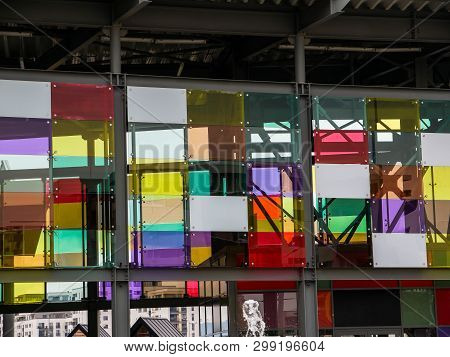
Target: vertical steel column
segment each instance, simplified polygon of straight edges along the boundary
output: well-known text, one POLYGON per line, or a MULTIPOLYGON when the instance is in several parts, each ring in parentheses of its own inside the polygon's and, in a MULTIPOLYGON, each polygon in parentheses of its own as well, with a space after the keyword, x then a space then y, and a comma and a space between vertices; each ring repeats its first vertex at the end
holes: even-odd
POLYGON ((13 314, 3 314, 3 337, 14 337, 15 323, 15 315, 13 314))
POLYGON ((296 83, 299 89, 300 113, 300 123, 302 151, 303 189, 304 219, 305 248, 306 264, 303 270, 302 279, 298 284, 297 296, 298 308, 298 323, 300 335, 309 337, 318 336, 317 293, 317 289, 315 273, 315 252, 314 229, 314 211, 312 185, 312 122, 310 106, 309 94, 305 85, 306 80, 305 59, 305 38, 303 33, 296 34, 295 51, 295 75, 296 83))
POLYGON ((415 84, 417 88, 427 88, 428 86, 428 74, 429 70, 427 66, 427 58, 424 56, 419 57, 415 58, 415 84))
POLYGON ((228 306, 228 337, 237 337, 238 334, 237 329, 237 308, 238 310, 237 303, 237 283, 234 281, 229 281, 227 286, 228 306))
POLYGON ((130 308, 128 278, 129 259, 127 207, 127 167, 126 144, 126 124, 125 97, 126 89, 123 82, 123 77, 119 75, 121 70, 120 26, 112 25, 110 35, 111 41, 110 46, 111 76, 114 87, 114 144, 115 178, 114 198, 115 204, 115 223, 113 241, 114 264, 112 280, 112 332, 114 337, 127 337, 130 333, 130 308))

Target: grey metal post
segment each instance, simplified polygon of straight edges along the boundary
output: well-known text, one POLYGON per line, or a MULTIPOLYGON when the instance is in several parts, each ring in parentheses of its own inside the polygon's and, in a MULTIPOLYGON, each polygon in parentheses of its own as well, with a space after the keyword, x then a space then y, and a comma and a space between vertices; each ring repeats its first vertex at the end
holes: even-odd
POLYGON ((3 314, 3 337, 14 337, 15 321, 15 315, 13 314, 3 314))
POLYGON ((295 51, 295 77, 297 85, 299 89, 300 113, 300 123, 302 151, 303 189, 304 219, 305 249, 306 264, 303 270, 302 279, 298 285, 297 297, 298 305, 298 320, 299 332, 301 336, 318 336, 317 292, 315 269, 314 217, 314 211, 312 185, 312 124, 311 111, 309 107, 309 93, 305 84, 306 80, 305 59, 305 38, 303 33, 296 34, 295 51))
POLYGON ((126 132, 125 93, 126 89, 123 82, 123 77, 119 75, 121 69, 120 26, 115 25, 111 27, 111 35, 110 54, 112 78, 114 89, 114 149, 115 171, 115 186, 114 190, 115 210, 115 223, 113 240, 114 266, 112 280, 112 331, 114 337, 127 337, 130 333, 130 303, 129 299, 128 274, 129 265, 128 256, 128 241, 127 198, 127 168, 126 145, 126 132))
POLYGON ((227 292, 228 298, 228 337, 238 337, 237 326, 237 289, 237 283, 234 281, 229 281, 227 286, 228 290, 227 292))

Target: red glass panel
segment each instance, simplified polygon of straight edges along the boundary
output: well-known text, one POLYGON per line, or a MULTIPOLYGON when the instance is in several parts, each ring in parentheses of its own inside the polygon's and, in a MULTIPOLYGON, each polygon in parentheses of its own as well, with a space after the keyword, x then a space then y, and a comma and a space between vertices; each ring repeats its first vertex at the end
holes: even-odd
POLYGON ((63 203, 77 203, 82 202, 82 187, 80 179, 58 179, 54 181, 55 202, 56 204, 63 203))
POLYGON ((410 288, 419 287, 433 287, 433 281, 427 280, 404 280, 400 281, 400 286, 403 287, 412 287, 410 288))
POLYGON ((248 245, 249 253, 249 266, 254 268, 263 267, 303 267, 305 264, 305 254, 304 250, 305 246, 304 235, 300 233, 288 232, 283 233, 263 232, 257 232, 255 233, 250 233, 248 245))
POLYGON ((46 215, 49 205, 46 194, 42 192, 4 192, 0 197, 3 201, 0 207, 0 228, 5 229, 32 229, 41 228, 46 226, 46 215))
POLYGON ((450 325, 450 288, 448 289, 436 289, 436 297, 437 317, 437 321, 438 325, 450 325))
POLYGON ((186 284, 187 295, 190 297, 199 297, 199 292, 198 281, 187 281, 186 284))
POLYGON ((319 328, 332 328, 333 324, 332 317, 332 310, 331 291, 318 291, 318 310, 319 328))
POLYGON ((112 87, 105 85, 75 84, 58 83, 52 83, 52 118, 72 120, 99 120, 112 121, 114 115, 113 94, 112 87))
POLYGON ((240 291, 270 291, 268 290, 281 291, 292 290, 296 289, 297 285, 296 281, 238 281, 237 284, 237 290, 240 291))
POLYGON ((398 280, 337 280, 333 282, 333 289, 360 288, 370 288, 374 289, 393 288, 398 288, 398 280))
POLYGON ((368 136, 366 131, 326 130, 314 130, 314 139, 315 159, 317 163, 353 164, 368 164, 368 136))

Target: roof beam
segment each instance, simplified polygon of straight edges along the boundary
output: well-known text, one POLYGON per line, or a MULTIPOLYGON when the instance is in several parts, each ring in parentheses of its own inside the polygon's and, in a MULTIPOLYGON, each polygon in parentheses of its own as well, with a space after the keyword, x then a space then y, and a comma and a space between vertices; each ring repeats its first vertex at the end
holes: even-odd
POLYGON ((149 4, 152 1, 146 0, 115 0, 113 4, 113 15, 112 22, 115 24, 120 24, 124 21, 136 14, 149 4))
POLYGON ((299 30, 303 32, 318 25, 328 21, 338 15, 342 13, 344 9, 350 2, 350 0, 323 0, 314 2, 312 6, 308 7, 303 7, 300 9, 299 22, 299 30))
POLYGON ((87 46, 96 40, 101 33, 101 29, 78 29, 69 34, 69 36, 57 43, 37 59, 35 68, 49 70, 54 70, 66 62, 66 60, 73 56, 84 47, 87 46))

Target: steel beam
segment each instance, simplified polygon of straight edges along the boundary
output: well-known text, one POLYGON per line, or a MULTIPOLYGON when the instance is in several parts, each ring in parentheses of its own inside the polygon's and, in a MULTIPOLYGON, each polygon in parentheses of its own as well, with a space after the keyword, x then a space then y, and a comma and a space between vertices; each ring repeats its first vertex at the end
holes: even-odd
MULTIPOLYGON (((303 193, 304 221, 305 253, 306 264, 301 279, 298 283, 297 297, 298 307, 298 320, 299 332, 301 336, 311 337, 318 336, 317 293, 317 288, 315 272, 316 263, 315 258, 314 220, 313 211, 314 213, 312 175, 312 132, 311 123, 309 93, 299 93, 300 121, 301 148, 303 183, 302 189, 303 193)), ((305 88, 306 78, 305 47, 305 36, 303 32, 296 35, 295 48, 295 67, 296 81, 299 88, 305 88)))
POLYGON ((299 17, 300 26, 299 31, 306 31, 332 19, 333 18, 343 13, 344 8, 350 3, 350 0, 324 0, 320 1, 316 1, 310 6, 305 5, 301 7, 299 17))
POLYGON ((402 18, 389 16, 353 16, 341 15, 330 20, 320 26, 317 26, 306 31, 308 37, 320 39, 355 40, 370 41, 386 41, 411 42, 450 43, 450 20, 430 18, 414 30, 416 31, 411 31, 413 26, 410 18, 406 17, 402 18))
POLYGON ((113 4, 113 18, 112 22, 115 24, 122 24, 123 22, 139 12, 152 1, 148 0, 115 0, 113 4))
POLYGON ((3 333, 3 337, 14 337, 15 323, 15 316, 13 312, 12 314, 12 311, 5 310, 3 313, 3 324, 2 329, 3 333))
POLYGON ((110 56, 112 79, 114 86, 114 141, 115 173, 114 200, 116 208, 115 211, 115 220, 114 235, 112 241, 113 251, 112 292, 112 332, 114 337, 125 337, 129 336, 130 330, 130 306, 128 276, 121 278, 118 274, 118 270, 127 270, 129 266, 128 221, 127 209, 128 203, 126 135, 127 130, 126 105, 126 88, 124 84, 123 78, 120 74, 121 66, 120 26, 114 24, 111 28, 111 39, 110 56))
POLYGON ((444 89, 434 89, 430 88, 426 89, 406 88, 382 87, 356 86, 343 86, 312 84, 310 92, 312 96, 326 96, 351 97, 357 98, 360 97, 383 97, 405 99, 415 99, 438 100, 447 100, 450 96, 450 90, 444 89))

